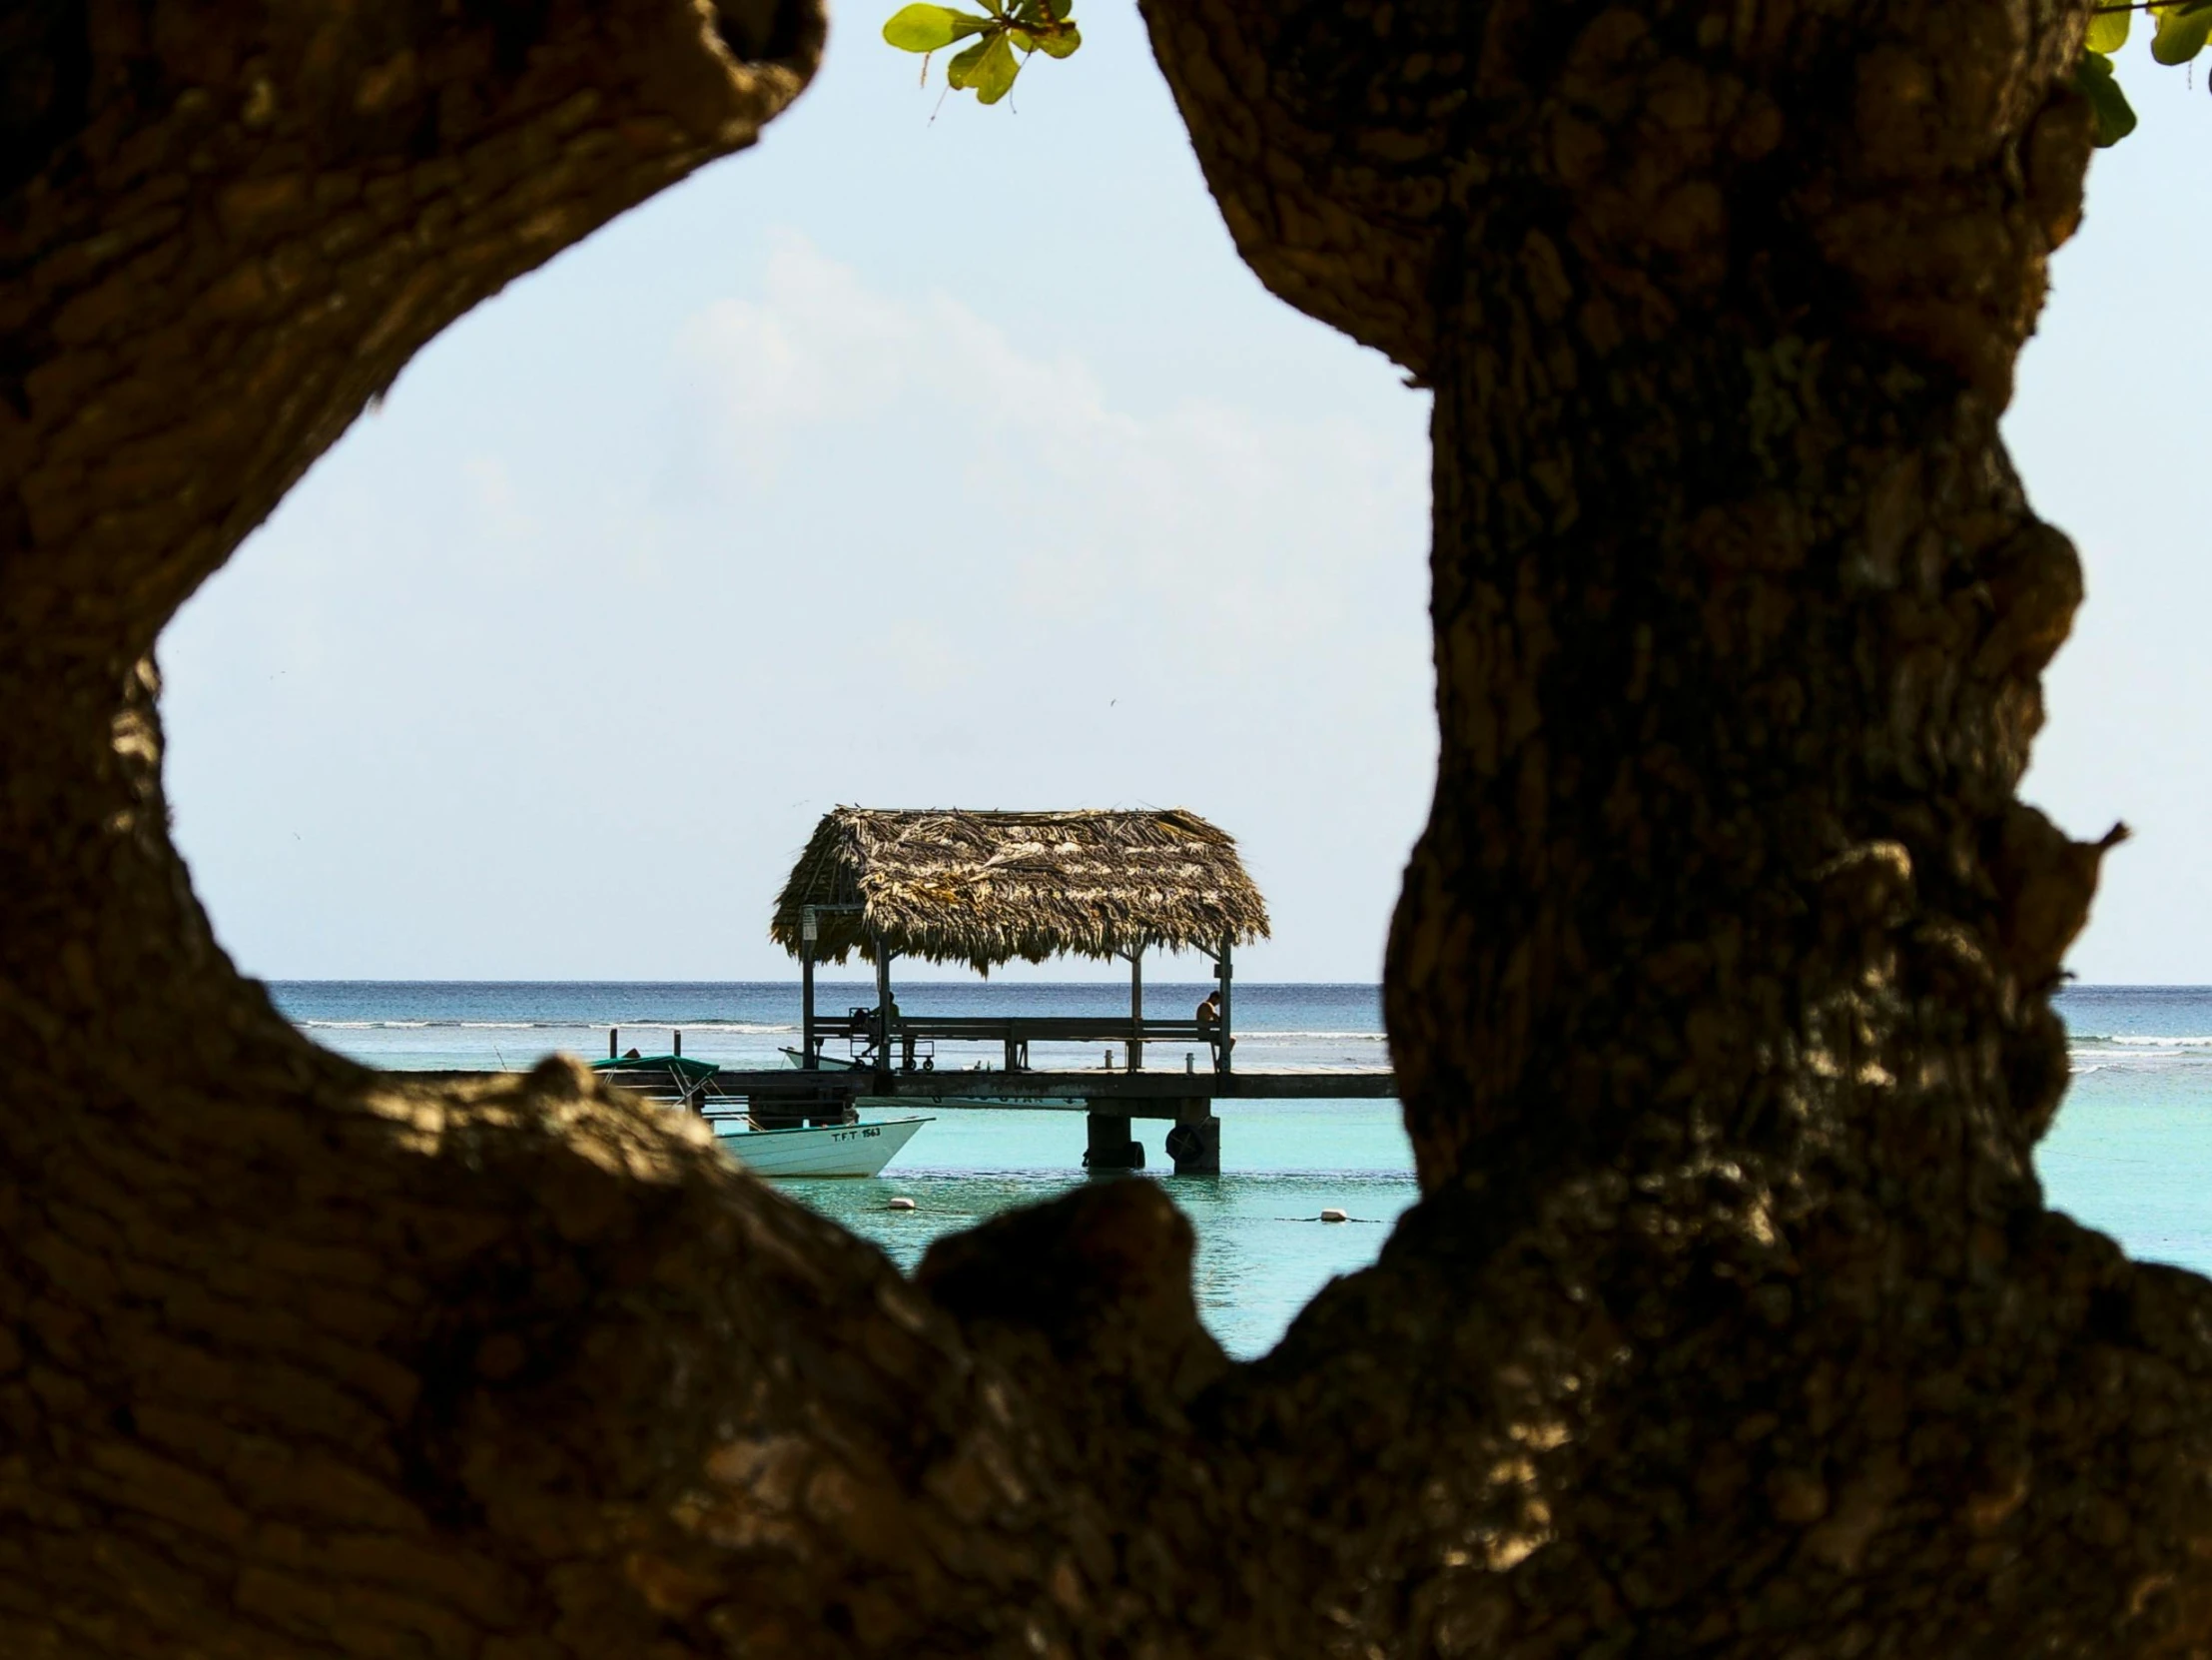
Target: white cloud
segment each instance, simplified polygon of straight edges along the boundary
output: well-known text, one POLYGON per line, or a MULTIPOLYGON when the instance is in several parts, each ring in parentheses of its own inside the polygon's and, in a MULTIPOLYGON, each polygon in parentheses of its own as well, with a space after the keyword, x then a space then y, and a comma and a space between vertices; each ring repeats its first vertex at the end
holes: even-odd
POLYGON ((1085 348, 878 266, 866 280, 796 235, 771 238, 742 283, 649 308, 635 281, 588 283, 582 265, 548 270, 535 321, 493 307, 408 374, 384 417, 352 433, 167 639, 179 825, 226 937, 259 969, 338 974, 774 975, 790 967, 762 935, 761 910, 821 807, 834 801, 989 806, 1189 805, 1235 832, 1270 899, 1281 943, 1246 960, 1256 978, 1372 974, 1403 854, 1422 818, 1432 765, 1421 402, 1316 330, 1273 355, 1132 366, 1092 335, 1085 348), (321 651, 287 678, 273 643, 313 632, 321 651))
POLYGON ((761 486, 773 482, 798 431, 835 424, 880 410, 898 395, 917 323, 909 308, 869 293, 853 271, 821 257, 806 240, 787 232, 775 238, 761 297, 721 299, 689 323, 681 346, 714 370, 717 413, 726 429, 731 457, 761 486))
POLYGON ((1011 603, 1022 629, 1076 624, 1151 659, 1203 650, 1230 671, 1377 628, 1387 635, 1388 673, 1424 673, 1427 643, 1403 605, 1409 538, 1420 538, 1424 456, 1352 422, 1277 419, 1215 400, 1186 396, 1151 414, 1114 408, 1094 371, 1073 351, 1030 350, 962 300, 940 293, 887 293, 792 233, 775 237, 758 296, 723 299, 690 321, 679 348, 701 371, 723 476, 750 501, 769 489, 811 490, 819 497, 821 535, 833 542, 852 495, 891 492, 904 511, 912 543, 968 598, 1011 603))
POLYGON ((460 469, 469 489, 469 503, 480 526, 488 535, 507 542, 519 541, 534 534, 538 528, 537 520, 521 506, 508 465, 502 458, 480 454, 461 461, 460 469))

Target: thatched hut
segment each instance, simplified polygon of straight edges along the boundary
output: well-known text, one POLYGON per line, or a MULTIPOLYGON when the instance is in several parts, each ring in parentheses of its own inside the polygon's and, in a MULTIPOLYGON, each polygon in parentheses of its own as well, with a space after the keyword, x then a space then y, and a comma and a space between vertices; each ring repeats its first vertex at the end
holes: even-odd
POLYGON ((1217 953, 1223 942, 1247 944, 1270 934, 1265 902, 1241 865, 1232 837, 1185 810, 1050 812, 838 809, 824 814, 778 899, 770 936, 796 956, 804 956, 807 909, 815 910, 814 960, 841 964, 854 952, 873 962, 879 940, 892 955, 968 964, 983 972, 1018 957, 1036 963, 1064 953, 1112 960, 1155 946, 1217 953))
POLYGON ((1184 810, 1042 812, 838 809, 824 815, 778 898, 770 936, 802 961, 804 1002, 802 1065, 818 1067, 824 1040, 842 1036, 867 1063, 889 1068, 895 1046, 911 1071, 919 1042, 988 1040, 1003 1043, 1009 1071, 1026 1066, 1029 1040, 1121 1039, 1131 1068, 1140 1067, 1146 1037, 1207 1041, 1221 1070, 1229 1066, 1231 950, 1269 935, 1266 905, 1240 863, 1232 837, 1184 810), (911 1019, 897 1014, 888 967, 895 956, 971 965, 981 974, 1018 957, 1036 963, 1063 954, 1130 962, 1130 1017, 1103 1024, 1097 1019, 911 1019), (1218 1012, 1204 1022, 1147 1022, 1142 1007, 1142 956, 1154 948, 1199 950, 1214 959, 1218 1012), (817 1016, 814 991, 815 964, 844 962, 855 952, 876 965, 878 1005, 843 1016, 817 1016))

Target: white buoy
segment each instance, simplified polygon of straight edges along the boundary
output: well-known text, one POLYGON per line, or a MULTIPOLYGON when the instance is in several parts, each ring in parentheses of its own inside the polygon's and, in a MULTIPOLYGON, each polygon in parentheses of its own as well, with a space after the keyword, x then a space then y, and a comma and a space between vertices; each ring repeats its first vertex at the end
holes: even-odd
POLYGON ((1325 1209, 1320 1213, 1319 1220, 1325 1223, 1342 1223, 1348 1220, 1347 1213, 1340 1209, 1325 1209))
POLYGON ((917 1202, 910 1197, 901 1196, 891 1198, 888 1202, 888 1209, 895 1211, 914 1211, 917 1207, 917 1202))

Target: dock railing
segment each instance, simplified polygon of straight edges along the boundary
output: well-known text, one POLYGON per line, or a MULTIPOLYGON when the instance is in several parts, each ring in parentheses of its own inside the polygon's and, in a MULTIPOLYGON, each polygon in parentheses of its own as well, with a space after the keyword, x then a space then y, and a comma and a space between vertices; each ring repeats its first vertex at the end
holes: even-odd
MULTIPOLYGON (((918 1046, 939 1043, 1001 1044, 1006 1071, 1029 1071, 1029 1046, 1033 1043, 1118 1043, 1140 1062, 1144 1046, 1181 1044, 1208 1048, 1207 1069, 1219 1070, 1219 1057, 1210 1053, 1215 1031, 1193 1020, 1159 1020, 1113 1015, 987 1017, 943 1017, 900 1013, 888 1022, 890 1050, 900 1057, 896 1070, 913 1071, 919 1066, 918 1046)), ((877 1010, 856 1008, 843 1015, 817 1014, 812 1025, 816 1042, 843 1040, 858 1058, 874 1054, 879 1026, 877 1010)))

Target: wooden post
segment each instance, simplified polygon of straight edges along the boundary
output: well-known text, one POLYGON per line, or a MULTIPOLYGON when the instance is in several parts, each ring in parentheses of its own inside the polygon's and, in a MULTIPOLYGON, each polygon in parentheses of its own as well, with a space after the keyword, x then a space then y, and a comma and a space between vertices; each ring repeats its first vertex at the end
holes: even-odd
POLYGON ((880 1071, 888 1071, 890 1067, 891 1009, 890 953, 881 936, 877 935, 874 939, 878 1004, 876 1014, 877 1033, 876 1038, 877 1066, 880 1071))
POLYGON ((1231 1071, 1232 1037, 1231 1009, 1232 1001, 1231 935, 1223 935, 1217 965, 1217 973, 1221 1003, 1218 1031, 1217 1071, 1224 1073, 1231 1071))
POLYGON ((1127 1070, 1133 1073, 1142 1070, 1143 1042, 1143 1008, 1141 966, 1142 946, 1140 942, 1128 955, 1131 964, 1130 1003, 1132 1029, 1127 1052, 1127 1070))
POLYGON ((818 934, 817 913, 812 905, 803 908, 801 953, 803 1005, 802 1016, 802 1067, 806 1070, 818 1070, 817 1040, 815 1034, 815 951, 818 934))
POLYGON ((609 1036, 608 1059, 612 1061, 618 1058, 618 1028, 610 1027, 609 1036))
POLYGON ((680 1030, 672 1030, 672 1052, 675 1057, 682 1058, 682 1036, 680 1030))

